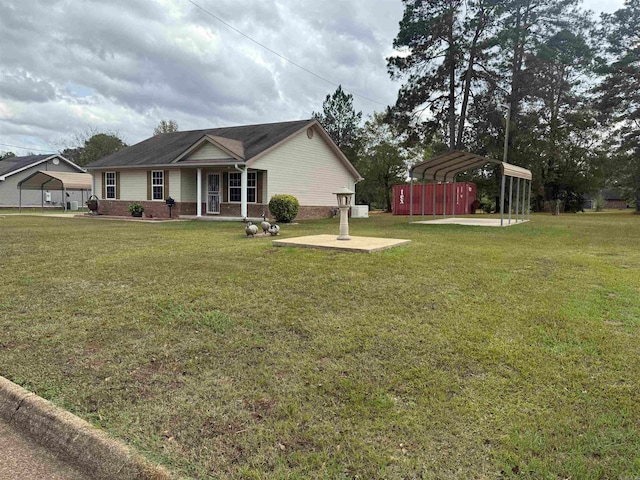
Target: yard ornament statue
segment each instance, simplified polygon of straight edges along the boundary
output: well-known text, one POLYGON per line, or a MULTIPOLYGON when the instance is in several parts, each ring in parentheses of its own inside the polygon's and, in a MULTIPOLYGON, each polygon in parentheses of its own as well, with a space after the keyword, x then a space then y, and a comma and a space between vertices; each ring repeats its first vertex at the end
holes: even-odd
POLYGON ((258 227, 250 222, 249 220, 246 225, 245 230, 247 237, 251 237, 253 238, 258 232, 258 227))
POLYGON ((273 236, 277 236, 280 230, 280 227, 276 224, 272 224, 268 229, 268 233, 272 234, 270 235, 273 236))
POLYGON ((263 220, 261 223, 261 227, 265 235, 268 233, 271 226, 271 224, 267 221, 266 216, 267 215, 263 214, 263 220))
POLYGON ((348 214, 351 204, 352 197, 354 193, 346 187, 342 187, 339 191, 335 192, 338 201, 338 205, 340 212, 340 228, 337 240, 352 240, 349 235, 348 214))

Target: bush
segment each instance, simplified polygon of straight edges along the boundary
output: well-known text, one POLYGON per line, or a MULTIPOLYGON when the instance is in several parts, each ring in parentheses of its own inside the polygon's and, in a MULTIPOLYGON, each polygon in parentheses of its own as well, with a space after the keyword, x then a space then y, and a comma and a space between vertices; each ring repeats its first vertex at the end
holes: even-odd
POLYGON ((139 203, 134 203, 130 205, 129 205, 128 209, 131 214, 144 212, 144 207, 139 203))
POLYGON ((275 217, 276 221, 283 223, 288 223, 294 220, 298 213, 299 209, 299 203, 296 197, 286 194, 280 194, 278 195, 274 195, 269 202, 269 209, 272 215, 275 217))

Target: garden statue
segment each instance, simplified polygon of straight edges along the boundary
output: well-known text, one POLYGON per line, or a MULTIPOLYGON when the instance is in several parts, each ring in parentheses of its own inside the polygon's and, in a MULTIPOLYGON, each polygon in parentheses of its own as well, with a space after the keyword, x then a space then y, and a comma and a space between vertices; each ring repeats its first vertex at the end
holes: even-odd
POLYGON ((268 231, 271 235, 272 236, 277 236, 279 232, 280 228, 277 224, 273 224, 275 225, 270 225, 270 228, 269 226, 268 231))
POLYGON ((246 225, 245 230, 247 237, 254 237, 254 235, 258 233, 258 227, 255 225, 251 223, 253 222, 248 221, 246 225))

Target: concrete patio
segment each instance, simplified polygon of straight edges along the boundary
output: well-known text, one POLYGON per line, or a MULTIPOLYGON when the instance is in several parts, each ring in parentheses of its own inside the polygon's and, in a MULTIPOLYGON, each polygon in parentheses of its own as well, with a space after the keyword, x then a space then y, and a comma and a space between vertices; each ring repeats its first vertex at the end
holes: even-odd
MULTIPOLYGON (((500 218, 473 218, 461 217, 459 218, 453 217, 451 218, 440 218, 435 220, 415 221, 411 224, 434 225, 444 225, 442 224, 453 225, 481 226, 490 227, 501 227, 500 222, 500 218)), ((505 218, 502 226, 507 227, 528 222, 530 220, 518 220, 512 219, 510 224, 507 218, 505 218)))
POLYGON ((280 240, 274 240, 273 245, 277 247, 289 247, 312 248, 330 250, 335 250, 349 252, 372 253, 403 245, 410 244, 410 240, 370 237, 362 237, 352 236, 350 240, 337 240, 337 235, 318 235, 297 237, 280 240))

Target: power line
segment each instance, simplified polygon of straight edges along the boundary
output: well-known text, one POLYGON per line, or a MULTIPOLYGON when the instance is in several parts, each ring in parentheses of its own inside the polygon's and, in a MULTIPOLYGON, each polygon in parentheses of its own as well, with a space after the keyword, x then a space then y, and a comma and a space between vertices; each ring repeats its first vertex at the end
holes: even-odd
POLYGON ((10 147, 22 149, 24 150, 35 151, 43 152, 48 153, 56 153, 51 150, 46 150, 34 148, 8 144, 2 143, 0 143, 0 145, 10 147))
MULTIPOLYGON (((336 87, 340 86, 340 85, 312 71, 277 52, 266 45, 256 40, 228 23, 224 20, 191 0, 186 0, 190 3, 208 15, 217 20, 232 30, 239 34, 273 54, 291 64, 323 81, 336 87)), ((351 92, 343 88, 344 91, 373 103, 384 106, 388 105, 352 91, 351 92)))

